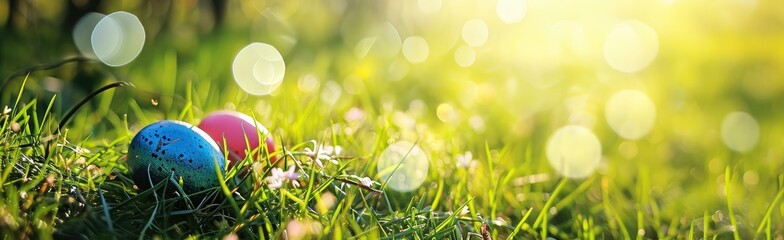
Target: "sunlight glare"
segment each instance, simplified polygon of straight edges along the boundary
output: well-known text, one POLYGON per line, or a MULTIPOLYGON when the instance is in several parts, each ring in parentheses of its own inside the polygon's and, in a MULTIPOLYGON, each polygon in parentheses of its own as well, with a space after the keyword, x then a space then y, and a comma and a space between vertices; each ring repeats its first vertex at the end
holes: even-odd
POLYGON ((253 95, 265 95, 269 94, 276 89, 281 83, 284 77, 285 69, 285 64, 283 58, 276 48, 268 44, 255 42, 248 45, 239 51, 234 60, 233 65, 233 71, 235 80, 240 87, 246 92, 253 95))
POLYGON ((445 123, 456 122, 459 118, 458 114, 454 107, 450 104, 446 103, 442 103, 437 107, 436 112, 438 119, 445 123))
POLYGON ((636 20, 627 20, 620 23, 616 24, 606 38, 604 48, 604 56, 606 61, 612 68, 625 73, 635 73, 645 68, 652 63, 658 53, 659 47, 658 37, 656 31, 644 23, 636 20))
POLYGON ((78 50, 83 56, 94 59, 98 59, 92 45, 91 40, 92 33, 99 21, 105 17, 106 15, 99 13, 94 12, 90 12, 83 16, 76 24, 73 30, 73 39, 76 46, 78 50))
POLYGON ((311 93, 315 91, 319 88, 320 84, 320 82, 318 78, 313 74, 309 74, 302 77, 298 80, 298 88, 303 92, 307 93, 311 93))
POLYGON ((759 125, 753 116, 745 112, 733 112, 726 115, 721 124, 721 136, 724 143, 727 147, 737 152, 746 152, 754 148, 758 140, 760 131, 759 125))
POLYGON ((424 38, 417 36, 412 36, 407 38, 403 42, 402 47, 403 55, 409 62, 414 63, 422 63, 428 58, 429 54, 429 46, 427 42, 424 38))
POLYGON ((417 3, 419 9, 424 13, 430 14, 438 12, 441 9, 442 5, 442 0, 418 0, 417 3))
POLYGON ((394 190, 400 192, 410 192, 420 187, 424 182, 428 174, 429 164, 429 160, 427 155, 419 146, 407 141, 399 141, 386 148, 381 154, 378 159, 377 170, 379 174, 378 181, 382 184, 388 180, 387 185, 394 190))
POLYGON ((479 47, 485 44, 488 38, 489 31, 487 24, 483 20, 479 19, 474 19, 465 23, 462 30, 462 37, 466 44, 473 47, 479 47))
POLYGON ((336 104, 337 102, 340 98, 342 94, 342 88, 339 84, 334 81, 327 81, 324 86, 324 88, 321 92, 320 96, 320 100, 325 103, 331 106, 336 104))
POLYGON ((520 22, 524 17, 526 13, 527 7, 525 0, 499 0, 496 6, 496 15, 500 18, 502 22, 509 24, 520 22))
POLYGON ((396 56, 399 52, 402 45, 402 41, 399 32, 393 24, 389 22, 384 22, 381 26, 377 27, 376 32, 377 39, 376 43, 371 50, 377 54, 383 57, 387 58, 396 56))
POLYGON ((577 125, 567 125, 557 130, 550 138, 547 143, 546 151, 546 155, 551 166, 560 174, 569 178, 584 178, 590 176, 599 164, 601 157, 601 145, 599 140, 593 132, 585 127, 577 125))
POLYGON ((474 63, 476 56, 474 49, 468 46, 462 46, 455 50, 454 57, 454 59, 457 64, 462 67, 468 67, 474 64, 474 63))
POLYGON ((615 132, 622 137, 629 140, 636 140, 648 134, 652 129, 655 123, 656 113, 655 105, 645 93, 635 90, 621 90, 612 95, 605 105, 605 113, 606 121, 615 132))
POLYGON ((145 41, 145 31, 139 19, 134 15, 130 13, 122 11, 118 11, 110 14, 104 17, 96 24, 91 36, 91 42, 93 50, 98 59, 110 66, 121 66, 127 64, 136 58, 141 51, 145 41))

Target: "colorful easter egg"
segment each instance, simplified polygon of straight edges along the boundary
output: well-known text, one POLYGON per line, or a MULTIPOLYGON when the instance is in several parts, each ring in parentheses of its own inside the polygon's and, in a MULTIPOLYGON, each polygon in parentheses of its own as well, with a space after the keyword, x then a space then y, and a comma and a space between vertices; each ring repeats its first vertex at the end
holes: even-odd
POLYGON ((127 162, 135 183, 144 190, 173 175, 177 180, 182 179, 182 186, 186 193, 198 192, 219 185, 219 179, 215 171, 215 164, 223 173, 226 162, 218 146, 207 133, 192 125, 184 122, 164 120, 153 123, 140 130, 132 140, 127 156, 127 162))
MULTIPOLYGON (((198 127, 208 134, 223 149, 224 138, 227 149, 230 162, 230 166, 245 159, 248 153, 256 149, 260 146, 260 138, 266 143, 267 151, 270 153, 276 150, 273 139, 268 130, 261 124, 248 115, 239 112, 222 110, 211 113, 202 120, 198 127)), ((259 157, 258 153, 264 152, 259 148, 256 156, 252 156, 255 160, 259 157)), ((276 158, 272 155, 271 162, 275 162, 276 158)))

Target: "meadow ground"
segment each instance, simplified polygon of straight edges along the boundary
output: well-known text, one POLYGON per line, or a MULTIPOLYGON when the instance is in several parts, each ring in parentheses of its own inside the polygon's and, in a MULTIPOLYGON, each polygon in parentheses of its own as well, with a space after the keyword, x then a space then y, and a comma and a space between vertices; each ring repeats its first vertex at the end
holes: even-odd
MULTIPOLYGON (((780 1, 545 1, 537 0, 461 1, 415 0, 382 2, 333 0, 321 2, 275 1, 177 1, 171 3, 132 1, 80 5, 75 2, 0 1, 0 32, 0 198, 0 232, 4 239, 191 238, 254 239, 758 239, 784 239, 784 146, 784 79, 784 4, 780 1), (145 126, 164 119, 196 123, 215 110, 235 110, 252 116, 271 131, 277 150, 247 159, 218 175, 224 181, 205 191, 185 193, 183 180, 176 175, 145 191, 134 184, 126 158, 131 140, 145 126), (75 46, 74 25, 89 10, 106 14, 124 10, 138 17, 146 34, 138 56, 123 64, 86 55, 75 46), (239 50, 254 42, 266 43, 280 53, 286 70, 258 63, 245 73, 259 79, 282 77, 278 87, 261 94, 264 84, 244 89, 233 65, 239 50), (281 159, 275 166, 269 158, 281 159)), ((116 37, 87 41, 95 53, 122 33, 116 37)), ((264 146, 250 151, 266 153, 264 146)))

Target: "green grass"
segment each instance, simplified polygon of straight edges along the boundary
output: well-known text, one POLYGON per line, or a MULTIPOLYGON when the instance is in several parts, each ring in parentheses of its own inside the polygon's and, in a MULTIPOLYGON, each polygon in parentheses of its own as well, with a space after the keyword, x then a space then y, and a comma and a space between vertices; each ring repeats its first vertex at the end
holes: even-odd
MULTIPOLYGON (((5 239, 180 239, 184 238, 297 239, 299 233, 322 239, 780 239, 784 234, 784 169, 782 145, 784 86, 777 76, 784 76, 781 29, 780 2, 761 1, 759 10, 742 20, 704 10, 700 4, 685 2, 670 9, 629 9, 659 33, 660 49, 655 61, 645 70, 630 75, 612 70, 599 53, 587 57, 564 45, 561 54, 547 55, 538 37, 549 36, 550 15, 532 1, 529 14, 520 25, 505 25, 488 20, 492 36, 486 46, 476 48, 477 60, 471 68, 456 67, 447 36, 455 35, 442 14, 433 22, 412 23, 380 14, 387 4, 359 1, 342 15, 296 3, 278 3, 258 21, 244 15, 251 7, 233 1, 224 28, 207 29, 178 6, 172 19, 156 20, 154 14, 139 14, 148 29, 161 29, 150 36, 140 56, 129 65, 114 68, 76 56, 69 37, 50 30, 60 27, 46 22, 0 38, 0 72, 4 79, 0 88, 0 110, 7 105, 11 112, 0 112, 0 234, 5 239), (145 191, 135 187, 124 158, 132 138, 144 126, 162 119, 179 120, 195 124, 210 111, 230 109, 251 115, 270 130, 279 150, 244 161, 221 175, 223 181, 210 190, 186 194, 178 177, 168 179, 145 191), (547 140, 559 127, 576 122, 590 127, 602 144, 602 163, 596 171, 584 179, 563 178, 549 164, 546 156, 547 140), (270 43, 280 49, 288 67, 281 88, 269 96, 248 96, 232 81, 231 62, 238 49, 255 40, 270 43), (641 88, 656 103, 657 117, 653 130, 640 140, 624 140, 605 122, 604 103, 616 90, 641 88), (417 142, 430 160, 425 183, 411 192, 396 192, 377 169, 380 154, 397 141, 417 142), (389 21, 397 26, 401 37, 418 34, 433 42, 431 55, 425 63, 410 65, 400 53, 390 58, 377 48, 360 57, 355 42, 364 37, 365 26, 389 21), (752 114, 762 128, 758 144, 748 153, 734 153, 721 142, 721 117, 739 109, 752 114), (291 182, 276 190, 265 181, 274 166, 286 169, 293 164, 301 175, 295 188, 291 182), (323 145, 343 147, 319 168, 306 150, 323 145), (299 86, 305 77, 315 77, 318 85, 312 92, 299 86), (474 160, 465 167, 456 162, 469 151, 474 160), (520 45, 508 44, 498 32, 519 38, 520 45), (648 10, 674 17, 651 18, 648 10), (272 167, 270 155, 284 160, 272 167), (255 167, 244 176, 241 167, 255 167), (340 94, 335 102, 328 101, 333 94, 340 94), (374 181, 368 185, 362 182, 366 176, 374 181)), ((145 13, 147 4, 116 4, 104 7, 145 13)), ((603 32, 604 27, 586 21, 586 32, 603 32)), ((456 15, 474 16, 458 9, 456 15)), ((586 45, 595 45, 591 34, 586 45)))
MULTIPOLYGON (((329 117, 329 110, 315 108, 314 100, 305 100, 295 112, 288 124, 280 121, 275 142, 282 142, 283 150, 270 154, 285 159, 284 165, 295 164, 303 176, 299 181, 303 186, 295 188, 290 184, 281 189, 270 189, 264 180, 271 168, 259 168, 244 177, 238 176, 238 168, 231 169, 221 178, 226 180, 211 190, 188 195, 180 187, 177 179, 156 183, 154 188, 144 191, 136 189, 124 163, 124 155, 135 130, 144 123, 157 120, 155 109, 163 106, 163 96, 157 105, 129 99, 128 112, 121 114, 114 110, 88 110, 105 104, 88 104, 74 111, 73 124, 65 125, 69 114, 59 119, 51 114, 56 97, 46 104, 48 110, 38 111, 38 99, 25 96, 26 83, 35 79, 23 77, 21 87, 9 113, 2 116, 2 196, 3 236, 14 238, 78 238, 219 237, 233 234, 243 238, 281 238, 290 224, 304 224, 311 235, 335 238, 374 238, 457 239, 490 237, 494 239, 539 238, 668 238, 767 238, 776 236, 781 213, 776 213, 783 191, 771 196, 759 196, 767 205, 761 218, 739 222, 736 211, 752 211, 738 208, 732 200, 737 187, 732 167, 727 167, 723 184, 726 198, 717 194, 696 200, 708 203, 713 199, 726 202, 709 208, 688 207, 690 200, 673 198, 651 189, 651 164, 641 164, 632 182, 614 177, 612 168, 582 180, 569 180, 545 171, 531 144, 526 145, 523 156, 510 156, 512 144, 497 150, 485 142, 483 154, 475 154, 481 163, 474 168, 455 168, 452 152, 477 149, 470 147, 428 152, 431 163, 430 175, 423 187, 411 193, 398 193, 386 187, 385 179, 375 179, 375 161, 396 131, 388 116, 366 116, 381 121, 366 121, 352 136, 333 126, 345 120, 329 117), (303 150, 319 144, 345 146, 346 152, 318 168, 303 150), (85 124, 96 115, 115 116, 98 121, 110 127, 91 134, 85 124), (364 186, 359 179, 365 175, 374 178, 373 186, 364 186), (129 122, 129 115, 135 113, 137 124, 129 122), (527 180, 538 175, 542 180, 527 180), (469 213, 460 213, 465 207, 469 213)), ((182 111, 162 114, 187 121, 204 113, 194 111, 193 95, 185 94, 182 111)), ((106 93, 94 95, 93 102, 102 102, 106 95, 114 97, 140 90, 131 85, 114 84, 106 93)), ((251 166, 255 161, 269 166, 268 158, 247 159, 238 166, 251 166)), ((419 145, 428 146, 427 139, 436 138, 440 132, 426 132, 419 145)), ((292 102, 301 96, 278 96, 292 102)))

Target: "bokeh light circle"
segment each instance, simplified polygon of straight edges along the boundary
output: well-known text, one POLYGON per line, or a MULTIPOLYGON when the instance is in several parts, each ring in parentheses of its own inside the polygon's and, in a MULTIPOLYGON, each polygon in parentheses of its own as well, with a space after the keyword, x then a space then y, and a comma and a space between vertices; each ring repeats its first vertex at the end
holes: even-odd
POLYGON ((759 138, 760 130, 759 125, 753 116, 745 112, 733 112, 726 115, 721 124, 721 136, 724 143, 727 147, 737 152, 746 152, 754 148, 759 138))
POLYGON ((376 27, 374 36, 376 37, 373 45, 370 51, 375 54, 382 57, 387 58, 393 57, 398 55, 399 51, 401 50, 402 42, 398 31, 393 24, 389 22, 386 22, 376 27))
POLYGON ((442 0, 417 0, 417 4, 420 10, 424 13, 432 14, 437 12, 441 9, 442 5, 442 0))
POLYGON ((606 120, 609 125, 617 134, 626 139, 633 140, 638 139, 648 134, 654 126, 656 115, 656 109, 654 104, 646 94, 640 91, 634 90, 622 90, 612 95, 605 105, 605 114, 606 120))
POLYGON ((267 60, 262 58, 257 61, 254 65, 253 70, 253 75, 256 80, 261 83, 267 85, 274 84, 275 70, 273 63, 267 60))
POLYGON ((473 47, 478 47, 484 45, 488 38, 489 31, 487 24, 483 20, 479 19, 474 19, 465 23, 462 30, 462 37, 466 44, 473 47))
POLYGON ((527 10, 527 6, 524 0, 499 0, 496 6, 496 15, 500 18, 502 22, 509 24, 520 22, 524 17, 527 10))
POLYGON ((599 140, 593 132, 585 127, 577 125, 567 125, 557 130, 548 140, 546 150, 546 155, 551 166, 561 175, 570 178, 585 178, 592 174, 600 162, 601 154, 601 145, 599 140))
POLYGON ((88 58, 97 59, 96 53, 93 49, 91 41, 92 33, 99 21, 105 17, 106 15, 99 13, 91 12, 84 15, 76 24, 73 30, 73 39, 78 51, 80 52, 80 54, 88 58))
POLYGON ((402 47, 402 51, 404 56, 409 62, 414 63, 419 63, 423 62, 428 58, 429 54, 429 46, 427 42, 424 38, 417 36, 412 36, 407 38, 403 42, 402 47))
POLYGON ((455 61, 459 66, 463 67, 467 67, 471 66, 475 62, 476 54, 473 48, 472 48, 468 46, 462 46, 455 50, 454 57, 455 61))
POLYGON ((390 188, 399 192, 409 192, 417 189, 423 184, 428 174, 429 164, 429 160, 427 155, 419 146, 407 141, 401 141, 393 144, 386 148, 381 154, 378 159, 377 169, 379 174, 378 180, 383 183, 389 179, 387 183, 390 188))
POLYGON ((276 48, 268 44, 256 42, 248 45, 239 51, 234 60, 233 65, 233 72, 236 83, 246 92, 253 95, 266 95, 277 89, 283 80, 285 72, 285 64, 282 56, 276 48))
POLYGON ((141 23, 137 17, 129 12, 119 11, 110 14, 100 19, 96 24, 92 31, 90 41, 93 50, 98 59, 109 66, 121 66, 130 62, 138 56, 141 51, 145 41, 145 31, 141 23))
POLYGON ((636 20, 627 20, 620 23, 616 24, 606 38, 604 48, 604 56, 606 61, 612 68, 622 72, 631 73, 637 72, 647 67, 655 58, 658 52, 659 45, 658 38, 656 31, 644 23, 636 20))

